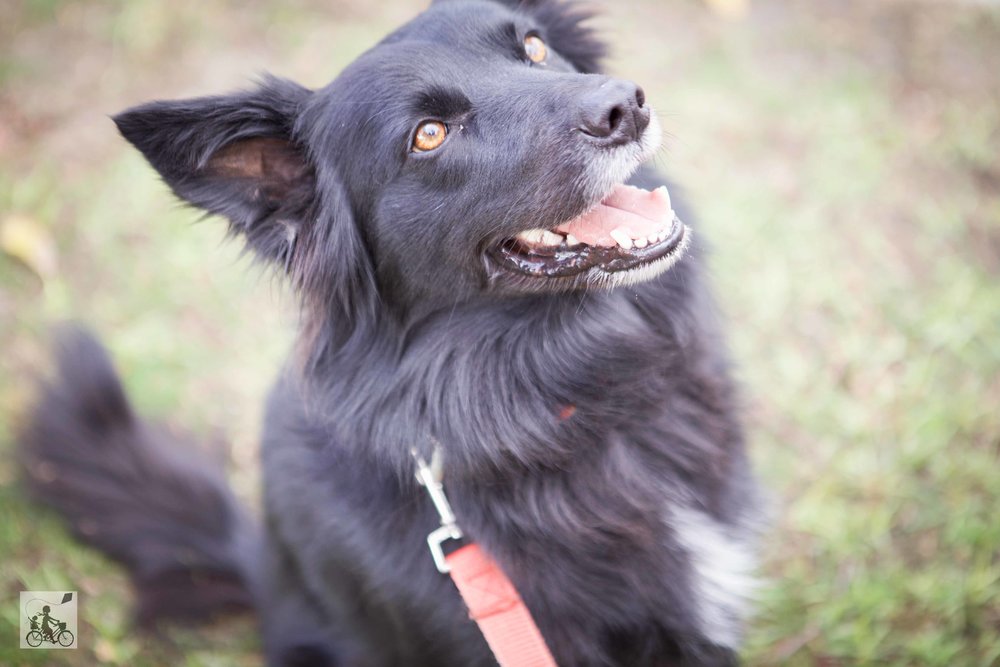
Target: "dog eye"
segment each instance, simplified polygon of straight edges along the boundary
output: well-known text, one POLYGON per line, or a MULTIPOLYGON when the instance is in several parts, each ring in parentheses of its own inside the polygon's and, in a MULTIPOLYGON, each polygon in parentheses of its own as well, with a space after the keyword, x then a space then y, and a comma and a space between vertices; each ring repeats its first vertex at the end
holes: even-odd
POLYGON ((531 61, 535 63, 541 63, 547 58, 547 47, 542 39, 535 35, 528 35, 524 41, 524 46, 526 54, 531 61))
POLYGON ((441 146, 447 135, 447 128, 444 123, 437 121, 428 121, 420 125, 413 140, 412 149, 416 152, 425 152, 433 150, 441 146))

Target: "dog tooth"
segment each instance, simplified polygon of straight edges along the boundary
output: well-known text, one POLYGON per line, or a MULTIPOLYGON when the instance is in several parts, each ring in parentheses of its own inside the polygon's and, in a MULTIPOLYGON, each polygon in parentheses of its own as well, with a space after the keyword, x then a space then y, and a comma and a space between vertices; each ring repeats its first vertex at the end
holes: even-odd
POLYGON ((633 240, 634 246, 638 248, 642 248, 646 247, 649 243, 648 239, 645 237, 641 237, 643 238, 638 238, 633 240))
POLYGON ((569 233, 566 233, 565 240, 568 246, 572 247, 582 244, 576 237, 569 233))
POLYGON ((517 234, 517 238, 531 245, 537 245, 542 243, 544 234, 546 233, 546 230, 538 229, 532 229, 530 230, 523 231, 517 234))
MULTIPOLYGON (((665 186, 661 185, 653 191, 653 195, 659 199, 665 204, 668 209, 672 209, 672 204, 670 197, 669 192, 665 186)), ((672 210, 671 211, 671 219, 672 217, 672 210)))
POLYGON ((629 234, 625 229, 620 227, 610 232, 611 237, 622 249, 631 249, 633 245, 633 241, 629 234))
POLYGON ((547 246, 557 246, 561 245, 564 239, 562 235, 546 230, 544 230, 541 236, 541 242, 547 246))

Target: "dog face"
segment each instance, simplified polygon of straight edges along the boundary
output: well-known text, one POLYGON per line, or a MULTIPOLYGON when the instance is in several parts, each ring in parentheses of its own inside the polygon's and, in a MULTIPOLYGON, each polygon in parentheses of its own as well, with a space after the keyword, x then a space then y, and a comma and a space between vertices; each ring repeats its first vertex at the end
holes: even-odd
POLYGON ((660 146, 659 124, 638 85, 594 73, 602 49, 582 22, 587 17, 561 3, 542 0, 509 5, 500 2, 452 0, 438 3, 361 56, 324 89, 312 92, 284 80, 266 79, 257 90, 228 96, 176 102, 156 102, 125 112, 115 119, 124 136, 139 148, 179 196, 206 210, 226 216, 258 254, 282 263, 306 295, 321 304, 335 303, 350 315, 365 291, 377 292, 379 301, 407 309, 450 304, 482 294, 548 292, 619 285, 646 279, 666 269, 683 253, 687 230, 674 216, 665 189, 651 193, 621 185, 660 146))

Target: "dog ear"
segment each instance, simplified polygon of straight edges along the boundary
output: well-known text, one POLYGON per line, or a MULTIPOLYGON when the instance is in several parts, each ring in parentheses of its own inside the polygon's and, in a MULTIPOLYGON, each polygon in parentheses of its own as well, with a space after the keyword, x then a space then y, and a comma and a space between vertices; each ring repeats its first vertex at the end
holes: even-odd
POLYGON ((249 247, 264 258, 289 264, 295 243, 315 198, 315 172, 302 147, 294 139, 294 125, 300 109, 312 92, 288 80, 268 77, 256 89, 228 95, 175 101, 156 101, 127 110, 113 118, 121 134, 144 155, 178 197, 201 209, 228 218, 232 233, 243 235, 249 247))

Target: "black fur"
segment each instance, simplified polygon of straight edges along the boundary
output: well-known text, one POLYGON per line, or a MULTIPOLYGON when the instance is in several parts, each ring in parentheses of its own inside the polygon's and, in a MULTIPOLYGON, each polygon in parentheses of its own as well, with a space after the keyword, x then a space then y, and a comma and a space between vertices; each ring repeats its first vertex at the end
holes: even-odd
POLYGON ((163 427, 141 421, 134 414, 103 348, 89 335, 78 328, 64 328, 57 337, 56 374, 45 386, 33 416, 21 433, 21 463, 34 496, 67 518, 75 536, 99 549, 128 568, 139 596, 136 618, 145 626, 161 618, 198 619, 214 611, 253 607, 246 577, 259 542, 257 530, 237 505, 218 470, 197 460, 181 436, 163 427))
MULTIPOLYGON (((287 272, 302 298, 304 319, 300 348, 271 393, 263 443, 266 527, 260 546, 224 490, 199 467, 188 465, 189 484, 133 416, 106 365, 95 350, 62 357, 62 380, 50 386, 23 440, 32 471, 55 464, 58 482, 34 484, 39 493, 78 525, 97 511, 112 525, 139 523, 132 531, 84 537, 134 569, 160 548, 166 571, 185 572, 184 561, 243 582, 256 596, 271 665, 489 665, 493 659, 448 579, 434 569, 424 541, 438 519, 413 477, 412 446, 427 454, 431 436, 443 443, 446 487, 464 531, 494 556, 517 586, 561 665, 734 665, 741 617, 714 579, 731 554, 751 542, 756 501, 726 361, 696 247, 671 270, 634 287, 591 289, 579 282, 535 281, 504 275, 489 263, 488 248, 524 229, 552 227, 585 211, 635 147, 601 148, 573 133, 577 110, 601 91, 628 87, 596 73, 604 50, 573 6, 557 1, 496 2, 445 0, 392 34, 317 92, 275 78, 239 95, 147 104, 115 117, 122 134, 138 147, 179 197, 228 219, 250 249, 287 272), (449 124, 443 148, 422 155, 408 151, 416 124, 431 117, 449 124), (531 30, 550 46, 550 60, 538 67, 519 55, 520 41, 531 30), (177 558, 176 544, 189 545, 194 561, 177 558), (259 559, 234 559, 233 545, 259 559)), ((651 189, 663 180, 643 168, 630 181, 651 189)))

